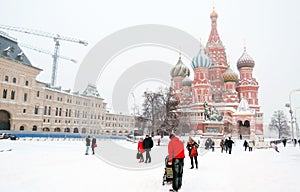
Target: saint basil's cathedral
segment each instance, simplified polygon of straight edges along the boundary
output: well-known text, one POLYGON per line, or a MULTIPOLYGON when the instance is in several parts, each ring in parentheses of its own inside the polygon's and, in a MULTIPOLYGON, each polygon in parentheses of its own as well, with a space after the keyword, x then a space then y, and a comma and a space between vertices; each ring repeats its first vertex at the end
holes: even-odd
POLYGON ((211 24, 211 30, 206 47, 200 45, 200 49, 198 53, 191 61, 191 66, 194 72, 194 78, 190 80, 190 70, 182 61, 180 56, 176 65, 171 71, 171 83, 175 96, 180 101, 177 107, 177 111, 180 117, 180 121, 181 127, 188 127, 193 129, 196 133, 204 135, 226 135, 251 137, 263 135, 263 114, 260 110, 258 99, 258 83, 252 74, 255 64, 254 60, 247 54, 246 47, 237 62, 237 67, 239 74, 235 73, 228 64, 225 49, 217 30, 217 22, 218 14, 214 11, 210 14, 211 24))

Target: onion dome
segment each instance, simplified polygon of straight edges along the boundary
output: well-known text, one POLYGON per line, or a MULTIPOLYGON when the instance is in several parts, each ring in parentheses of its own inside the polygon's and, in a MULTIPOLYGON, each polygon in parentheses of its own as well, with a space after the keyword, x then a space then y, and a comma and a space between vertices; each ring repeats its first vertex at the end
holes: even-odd
POLYGON ((237 63, 237 68, 239 69, 243 67, 249 67, 253 68, 255 64, 254 60, 247 54, 246 49, 247 48, 244 48, 244 52, 240 58, 239 59, 237 63))
POLYGON ((193 69, 196 68, 201 68, 205 67, 206 68, 210 68, 211 64, 211 61, 207 54, 206 54, 204 49, 203 46, 200 46, 200 49, 197 55, 198 56, 195 56, 192 60, 192 61, 191 65, 193 69))
POLYGON ((214 17, 218 17, 218 15, 215 11, 214 9, 213 12, 210 14, 210 18, 214 17))
POLYGON ((170 73, 170 74, 173 78, 175 77, 182 76, 180 77, 185 77, 190 75, 190 71, 188 67, 185 65, 183 63, 181 59, 181 56, 180 56, 178 61, 174 68, 173 67, 170 73))
POLYGON ((187 76, 182 80, 182 86, 191 86, 192 82, 190 78, 187 76))
POLYGON ((233 71, 230 67, 229 65, 227 69, 222 75, 222 79, 223 77, 224 82, 236 82, 238 79, 238 74, 233 71))

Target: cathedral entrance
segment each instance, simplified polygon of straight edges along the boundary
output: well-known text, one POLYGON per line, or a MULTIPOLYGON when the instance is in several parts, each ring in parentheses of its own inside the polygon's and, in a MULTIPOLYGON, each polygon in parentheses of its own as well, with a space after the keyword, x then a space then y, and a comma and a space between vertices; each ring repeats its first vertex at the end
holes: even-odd
POLYGON ((238 122, 238 126, 239 134, 241 134, 243 136, 250 136, 250 122, 247 120, 243 122, 239 120, 238 122))
POLYGON ((8 112, 5 110, 0 110, 0 130, 10 130, 10 116, 9 112, 8 112))

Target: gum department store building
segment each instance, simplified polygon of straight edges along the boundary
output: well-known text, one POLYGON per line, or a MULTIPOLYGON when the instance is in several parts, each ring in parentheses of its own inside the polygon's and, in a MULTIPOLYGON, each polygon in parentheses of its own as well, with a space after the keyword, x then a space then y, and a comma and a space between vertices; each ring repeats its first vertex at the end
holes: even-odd
POLYGON ((135 124, 134 117, 120 114, 109 114, 106 109, 106 104, 100 96, 95 85, 89 85, 83 93, 71 93, 70 90, 61 90, 61 88, 54 88, 45 83, 37 81, 36 78, 42 70, 33 66, 18 45, 15 39, 0 33, 0 112, 0 130, 32 131, 41 132, 61 132, 106 135, 125 135, 133 131, 135 124))

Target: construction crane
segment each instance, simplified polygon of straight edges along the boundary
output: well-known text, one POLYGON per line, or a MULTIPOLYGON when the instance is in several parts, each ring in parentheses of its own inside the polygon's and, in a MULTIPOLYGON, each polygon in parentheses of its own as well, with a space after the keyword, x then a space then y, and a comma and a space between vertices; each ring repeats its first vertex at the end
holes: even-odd
MULTIPOLYGON (((36 47, 26 44, 22 43, 18 43, 19 46, 24 47, 29 49, 34 50, 38 52, 50 55, 53 57, 54 57, 54 53, 48 50, 43 49, 36 47)), ((74 63, 78 63, 77 62, 75 59, 67 57, 62 55, 58 55, 59 58, 63 59, 68 60, 74 63)))
POLYGON ((5 25, 0 24, 0 28, 3 29, 18 32, 34 35, 44 37, 53 39, 55 44, 54 52, 53 57, 52 73, 51 78, 51 86, 55 86, 56 82, 57 71, 58 59, 60 57, 59 54, 60 45, 60 41, 65 41, 82 44, 86 46, 88 45, 88 42, 86 41, 68 37, 59 35, 60 34, 55 34, 47 32, 36 30, 24 28, 11 26, 5 25))

